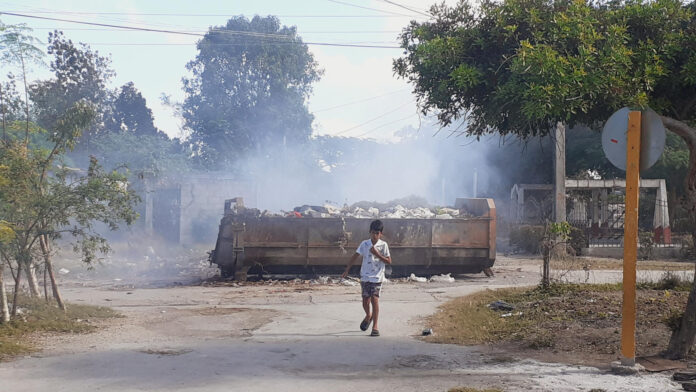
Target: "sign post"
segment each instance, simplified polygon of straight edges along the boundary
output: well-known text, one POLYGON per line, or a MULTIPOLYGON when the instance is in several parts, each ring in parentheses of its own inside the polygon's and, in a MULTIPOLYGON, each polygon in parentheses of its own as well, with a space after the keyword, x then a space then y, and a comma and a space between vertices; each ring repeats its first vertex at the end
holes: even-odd
POLYGON ((659 115, 647 107, 642 111, 635 111, 625 107, 615 112, 607 121, 602 132, 602 144, 606 157, 618 168, 626 171, 626 179, 623 257, 623 293, 621 347, 621 366, 633 367, 636 365, 635 357, 636 347, 635 339, 636 333, 636 272, 638 237, 638 218, 640 171, 649 169, 661 156, 665 143, 665 130, 659 115))
POLYGON ((641 138, 641 111, 630 111, 628 118, 626 169, 626 181, 625 204, 623 262, 623 296, 622 319, 621 352, 621 364, 625 366, 635 366, 636 296, 636 274, 637 252, 638 222, 639 187, 640 146, 641 138))

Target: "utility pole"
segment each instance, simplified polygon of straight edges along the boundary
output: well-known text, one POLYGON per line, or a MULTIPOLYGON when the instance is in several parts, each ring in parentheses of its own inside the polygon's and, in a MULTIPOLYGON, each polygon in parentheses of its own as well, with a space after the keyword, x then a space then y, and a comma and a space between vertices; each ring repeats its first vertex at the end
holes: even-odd
POLYGON ((554 169, 554 221, 558 223, 566 221, 566 201, 565 197, 566 191, 565 187, 566 157, 566 145, 565 126, 560 120, 557 124, 555 131, 554 144, 554 169))

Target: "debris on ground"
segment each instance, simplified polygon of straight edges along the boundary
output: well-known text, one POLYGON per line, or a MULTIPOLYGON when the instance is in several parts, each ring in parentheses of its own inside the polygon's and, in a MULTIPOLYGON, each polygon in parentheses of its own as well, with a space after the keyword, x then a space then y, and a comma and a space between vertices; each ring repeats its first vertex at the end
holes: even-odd
POLYGON ((68 269, 64 268, 60 268, 58 271, 59 274, 64 275, 68 274, 70 271, 68 269))
POLYGON ((423 277, 419 277, 412 273, 411 274, 407 279, 407 281, 410 281, 423 283, 427 282, 427 278, 423 277))
POLYGON ((508 311, 514 310, 514 306, 511 305, 506 302, 498 300, 489 304, 488 307, 493 310, 497 310, 508 311))
POLYGON ((429 336, 433 334, 433 329, 431 328, 427 328, 422 331, 422 336, 429 336))
POLYGON ((451 275, 450 273, 446 274, 436 275, 430 278, 430 282, 442 282, 451 283, 455 281, 455 280, 451 275))

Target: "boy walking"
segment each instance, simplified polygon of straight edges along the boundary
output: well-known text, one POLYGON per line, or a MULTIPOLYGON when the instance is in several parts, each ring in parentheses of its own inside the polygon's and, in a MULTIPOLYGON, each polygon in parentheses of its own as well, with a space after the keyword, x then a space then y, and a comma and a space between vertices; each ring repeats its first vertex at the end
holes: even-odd
POLYGON ((359 246, 355 253, 351 258, 342 276, 343 279, 348 275, 350 268, 359 257, 362 257, 361 276, 362 300, 363 308, 366 315, 360 325, 361 331, 366 331, 372 322, 372 329, 371 336, 379 336, 378 318, 379 314, 379 298, 382 283, 385 277, 385 264, 392 264, 388 245, 385 241, 381 240, 383 228, 383 224, 380 220, 376 220, 370 223, 370 239, 363 241, 359 246))

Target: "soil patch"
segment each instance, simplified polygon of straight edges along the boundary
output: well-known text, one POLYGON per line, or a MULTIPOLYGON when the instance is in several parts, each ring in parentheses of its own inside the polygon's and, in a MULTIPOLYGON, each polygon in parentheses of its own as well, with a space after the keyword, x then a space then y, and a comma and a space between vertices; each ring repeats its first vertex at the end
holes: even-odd
MULTIPOLYGON (((619 284, 606 285, 555 285, 545 291, 539 288, 490 290, 454 300, 442 306, 439 312, 429 318, 435 334, 424 339, 432 342, 470 344, 487 344, 516 355, 547 361, 604 367, 618 358, 620 350, 622 290, 619 284), (505 301, 513 309, 493 310, 488 306, 495 301, 505 301)), ((637 292, 637 319, 636 332, 637 356, 649 356, 658 354, 666 348, 671 332, 670 325, 674 325, 684 308, 689 293, 681 287, 665 289, 656 284, 643 284, 637 292)))

